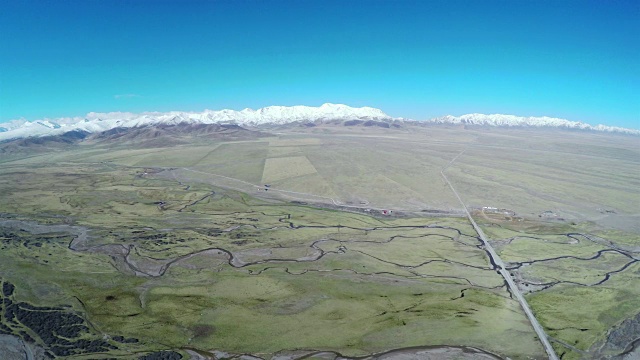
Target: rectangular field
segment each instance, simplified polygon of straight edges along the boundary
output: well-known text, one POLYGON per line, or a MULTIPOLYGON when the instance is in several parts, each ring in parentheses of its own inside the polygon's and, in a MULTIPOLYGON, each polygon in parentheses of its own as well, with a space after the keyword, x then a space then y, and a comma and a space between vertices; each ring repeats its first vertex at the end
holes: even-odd
POLYGON ((295 157, 283 157, 266 159, 266 161, 262 178, 262 183, 269 183, 289 178, 318 173, 313 165, 309 161, 306 156, 297 156, 295 157))

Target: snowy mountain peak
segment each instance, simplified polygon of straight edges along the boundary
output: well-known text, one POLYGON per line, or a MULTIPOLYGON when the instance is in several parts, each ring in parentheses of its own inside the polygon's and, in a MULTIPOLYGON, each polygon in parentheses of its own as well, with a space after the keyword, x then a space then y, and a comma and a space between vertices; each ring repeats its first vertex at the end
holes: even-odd
MULTIPOLYGON (((86 116, 28 121, 24 119, 14 120, 0 125, 0 140, 35 136, 54 135, 76 130, 92 133, 100 132, 120 127, 129 128, 160 124, 168 125, 187 124, 234 124, 244 126, 279 125, 297 122, 310 122, 336 120, 342 121, 353 120, 371 120, 387 122, 406 120, 402 118, 393 118, 379 109, 368 107, 355 108, 342 104, 325 103, 318 107, 302 106, 270 106, 255 110, 248 108, 239 111, 227 109, 221 110, 205 110, 201 112, 182 112, 178 111, 133 113, 127 112, 117 112, 103 113, 89 112, 86 116)), ((460 116, 448 115, 430 120, 425 123, 513 127, 551 127, 555 128, 589 130, 640 135, 640 130, 629 129, 600 125, 593 126, 585 123, 550 117, 522 117, 513 115, 472 113, 460 116)))
POLYGON ((341 104, 325 103, 319 107, 299 106, 270 106, 255 110, 248 108, 239 111, 226 109, 217 111, 211 110, 205 110, 201 112, 183 112, 173 111, 164 113, 160 112, 147 112, 138 114, 127 112, 119 112, 101 113, 91 112, 83 117, 77 117, 35 120, 31 122, 24 120, 15 120, 2 125, 5 130, 0 133, 0 140, 33 136, 53 135, 75 130, 94 132, 106 131, 118 127, 136 127, 159 124, 174 125, 182 123, 223 124, 235 124, 245 126, 257 126, 269 124, 285 124, 300 121, 311 122, 321 120, 368 120, 389 121, 396 120, 378 109, 367 107, 356 108, 341 104))
POLYGON ((522 127, 534 127, 536 128, 549 127, 569 129, 590 130, 640 135, 640 130, 600 125, 593 126, 582 122, 550 117, 525 117, 512 115, 496 114, 488 114, 473 113, 459 116, 446 115, 446 116, 435 118, 427 121, 432 123, 439 124, 471 125, 482 126, 522 127))

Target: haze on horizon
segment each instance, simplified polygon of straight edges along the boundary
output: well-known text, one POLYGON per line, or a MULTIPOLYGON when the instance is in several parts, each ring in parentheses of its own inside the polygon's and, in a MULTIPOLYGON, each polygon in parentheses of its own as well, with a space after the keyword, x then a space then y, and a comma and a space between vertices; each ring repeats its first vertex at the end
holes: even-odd
POLYGON ((258 108, 271 105, 318 105, 327 102, 376 107, 393 116, 423 119, 449 114, 498 113, 526 116, 549 116, 594 123, 640 129, 640 3, 634 1, 544 1, 528 2, 482 1, 397 1, 393 2, 337 1, 192 1, 120 2, 80 1, 57 2, 25 1, 0 3, 0 68, 0 123, 23 117, 29 120, 82 115, 89 112, 130 111, 151 111, 258 108))

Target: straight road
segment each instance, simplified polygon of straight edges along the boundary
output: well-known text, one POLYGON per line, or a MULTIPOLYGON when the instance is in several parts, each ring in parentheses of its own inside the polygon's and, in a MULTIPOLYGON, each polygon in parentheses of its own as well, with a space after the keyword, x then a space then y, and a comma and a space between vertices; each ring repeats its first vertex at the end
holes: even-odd
POLYGON ((466 148, 447 164, 441 171, 441 175, 460 203, 463 207, 466 214, 470 222, 482 241, 485 248, 490 255, 497 267, 499 272, 503 277, 507 283, 512 294, 516 297, 543 345, 548 355, 550 360, 558 360, 556 353, 550 343, 544 330, 535 317, 526 300, 521 293, 508 272, 505 268, 504 263, 492 247, 483 231, 477 224, 471 215, 463 201, 444 173, 447 168, 452 165, 454 161, 466 151, 466 148))

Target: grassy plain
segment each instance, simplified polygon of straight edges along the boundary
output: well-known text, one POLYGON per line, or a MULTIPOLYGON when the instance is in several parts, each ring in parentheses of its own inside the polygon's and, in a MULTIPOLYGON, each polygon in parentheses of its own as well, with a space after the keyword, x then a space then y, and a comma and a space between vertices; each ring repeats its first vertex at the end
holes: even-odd
POLYGON ((628 232, 640 232, 638 213, 640 178, 640 146, 638 141, 632 137, 585 134, 562 138, 550 133, 548 137, 517 137, 521 144, 504 139, 488 144, 489 139, 479 142, 483 145, 473 145, 446 171, 450 180, 468 206, 477 208, 488 206, 510 209, 522 216, 534 218, 546 211, 552 211, 559 218, 576 222, 592 221, 607 227, 622 229, 628 232), (592 145, 598 151, 590 149, 592 145))
POLYGON ((262 178, 262 183, 272 183, 272 182, 289 178, 313 174, 318 172, 305 156, 292 156, 290 157, 281 157, 267 158, 262 178))
MULTIPOLYGON (((337 351, 352 357, 401 347, 447 344, 473 346, 514 359, 541 358, 545 355, 518 303, 509 297, 502 278, 492 269, 471 225, 461 217, 426 217, 427 211, 461 214, 461 205, 440 177, 443 169, 469 208, 489 206, 516 211, 510 218, 473 212, 501 256, 511 267, 523 290, 529 287, 528 301, 564 359, 590 358, 607 339, 607 333, 639 312, 639 265, 621 251, 638 258, 638 223, 640 145, 631 138, 597 134, 474 130, 427 128, 389 130, 354 128, 319 127, 298 130, 255 141, 201 141, 189 145, 140 149, 83 145, 73 150, 20 158, 0 158, 0 218, 54 225, 65 224, 88 229, 88 237, 71 250, 72 233, 37 234, 26 231, 1 237, 0 275, 16 284, 16 299, 41 306, 68 305, 85 315, 99 333, 137 337, 141 344, 120 346, 139 355, 147 351, 191 348, 267 355, 283 350, 310 349, 337 351), (391 209, 401 216, 381 216, 379 209, 391 209), (538 217, 547 209, 555 215, 549 218, 538 217), (341 204, 354 212, 337 211, 341 204), (262 185, 268 182, 272 185, 267 193, 262 185)), ((128 358, 121 351, 103 357, 128 358)))
POLYGON ((74 251, 68 247, 75 236, 54 231, 55 240, 22 230, 22 238, 3 237, 0 266, 0 274, 17 285, 16 299, 40 306, 65 304, 84 314, 99 333, 138 338, 140 344, 123 346, 107 356, 123 357, 121 350, 134 349, 138 352, 185 348, 266 354, 301 348, 337 351, 349 356, 364 355, 393 348, 430 345, 470 345, 515 358, 536 357, 542 350, 516 301, 510 299, 499 276, 488 268, 486 256, 478 247, 471 226, 462 218, 381 218, 255 198, 242 193, 204 185, 159 178, 149 169, 104 163, 60 162, 54 168, 32 162, 4 165, 0 180, 13 191, 0 193, 0 212, 15 220, 44 224, 65 224, 89 228, 89 238, 74 251))
MULTIPOLYGON (((551 338, 560 341, 553 344, 558 354, 564 354, 563 359, 582 359, 599 358, 616 353, 602 353, 601 349, 605 343, 627 343, 609 336, 612 329, 618 328, 622 322, 637 315, 640 310, 640 265, 637 246, 626 249, 637 235, 618 231, 596 231, 600 227, 587 223, 574 226, 558 223, 547 223, 539 224, 529 221, 490 220, 481 218, 483 230, 493 241, 496 249, 503 260, 509 265, 522 290, 529 293, 526 297, 536 316, 551 338), (608 238, 599 237, 608 234, 615 235, 608 238)), ((626 349, 618 345, 617 354, 626 349)), ((637 338, 637 334, 627 334, 632 339, 637 338)))

